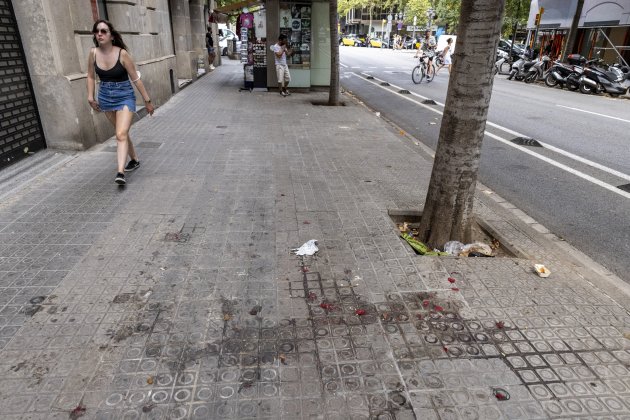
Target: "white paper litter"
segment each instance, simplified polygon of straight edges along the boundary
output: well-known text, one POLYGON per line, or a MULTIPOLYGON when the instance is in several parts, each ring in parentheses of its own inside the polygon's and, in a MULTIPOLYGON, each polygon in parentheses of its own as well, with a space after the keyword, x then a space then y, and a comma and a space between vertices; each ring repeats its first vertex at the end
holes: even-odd
POLYGON ((319 249, 316 244, 317 240, 316 239, 312 239, 304 243, 301 247, 291 250, 296 254, 294 255, 302 256, 307 255, 311 256, 315 254, 319 249))

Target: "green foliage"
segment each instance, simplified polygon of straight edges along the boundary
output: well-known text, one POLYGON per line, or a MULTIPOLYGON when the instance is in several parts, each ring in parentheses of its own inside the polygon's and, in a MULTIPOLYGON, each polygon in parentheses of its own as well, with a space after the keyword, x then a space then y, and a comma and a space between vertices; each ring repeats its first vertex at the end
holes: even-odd
POLYGON ((448 25, 447 33, 452 34, 457 34, 457 27, 459 23, 461 0, 436 0, 434 9, 436 10, 437 17, 434 23, 440 26, 444 26, 448 25))
POLYGON ((416 25, 421 26, 427 26, 428 23, 427 12, 431 5, 429 0, 408 0, 405 9, 405 24, 412 25, 413 23, 413 17, 416 15, 417 19, 416 25))
POLYGON ((506 0, 505 12, 502 29, 502 33, 504 37, 508 37, 512 35, 515 23, 520 27, 524 27, 527 22, 529 14, 530 2, 529 0, 506 0))

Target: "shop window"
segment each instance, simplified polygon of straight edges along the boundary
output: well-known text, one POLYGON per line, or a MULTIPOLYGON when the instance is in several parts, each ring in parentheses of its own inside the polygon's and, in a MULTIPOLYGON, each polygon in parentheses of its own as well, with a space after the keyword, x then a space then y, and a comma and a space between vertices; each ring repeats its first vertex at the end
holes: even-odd
POLYGON ((311 15, 312 13, 311 4, 305 3, 280 3, 280 33, 286 35, 294 54, 286 59, 290 67, 305 68, 310 68, 311 56, 311 15))

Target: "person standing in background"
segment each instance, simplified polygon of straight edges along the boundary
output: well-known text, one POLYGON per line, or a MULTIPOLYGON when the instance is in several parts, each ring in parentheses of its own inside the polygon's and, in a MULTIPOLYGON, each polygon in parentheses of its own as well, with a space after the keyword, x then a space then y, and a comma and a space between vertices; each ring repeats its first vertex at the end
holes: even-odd
POLYGON ((290 75, 287 63, 287 57, 292 55, 292 50, 287 47, 287 35, 281 34, 278 39, 278 42, 271 47, 274 54, 276 70, 280 93, 283 96, 288 96, 290 93, 287 88, 290 81, 290 75))
POLYGON ((214 70, 215 68, 213 64, 216 56, 214 45, 213 36, 212 31, 210 26, 208 26, 206 36, 206 45, 208 53, 208 58, 209 66, 210 70, 214 70))

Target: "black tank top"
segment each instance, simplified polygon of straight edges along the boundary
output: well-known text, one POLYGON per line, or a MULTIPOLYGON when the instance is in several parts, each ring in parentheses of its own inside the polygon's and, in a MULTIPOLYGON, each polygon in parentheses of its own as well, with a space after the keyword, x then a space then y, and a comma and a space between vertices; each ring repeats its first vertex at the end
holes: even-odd
POLYGON ((121 50, 119 50, 119 54, 118 59, 116 63, 111 69, 107 70, 100 69, 96 63, 96 56, 94 63, 95 67, 95 71, 99 78, 103 82, 123 82, 129 79, 128 73, 120 61, 120 56, 121 50))

